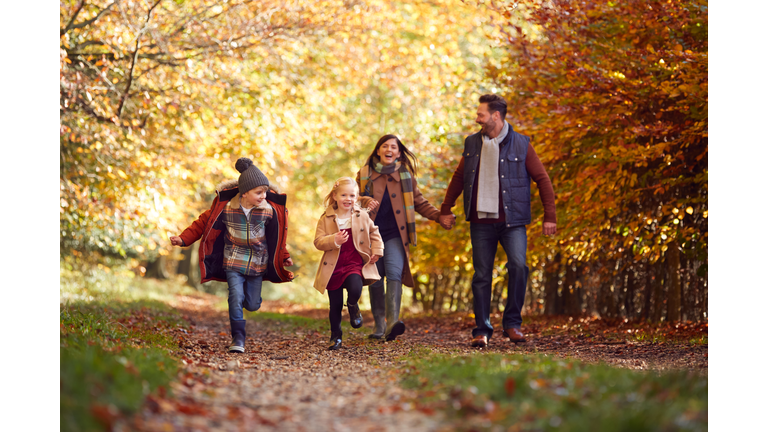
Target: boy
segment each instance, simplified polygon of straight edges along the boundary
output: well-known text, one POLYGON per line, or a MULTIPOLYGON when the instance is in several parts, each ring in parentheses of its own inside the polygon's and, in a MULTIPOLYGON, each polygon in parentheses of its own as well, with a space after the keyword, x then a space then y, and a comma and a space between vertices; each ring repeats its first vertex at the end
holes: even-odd
POLYGON ((271 191, 268 179, 248 158, 239 158, 235 167, 241 174, 237 182, 229 181, 218 187, 212 206, 178 236, 169 237, 173 246, 189 246, 202 237, 199 253, 201 279, 202 283, 212 280, 226 281, 228 285, 229 316, 232 336, 229 352, 243 353, 246 339, 246 322, 243 315, 243 308, 253 312, 259 309, 261 304, 261 286, 264 278, 274 283, 288 282, 294 278, 293 274, 284 267, 294 265, 286 248, 287 224, 286 195, 271 191))

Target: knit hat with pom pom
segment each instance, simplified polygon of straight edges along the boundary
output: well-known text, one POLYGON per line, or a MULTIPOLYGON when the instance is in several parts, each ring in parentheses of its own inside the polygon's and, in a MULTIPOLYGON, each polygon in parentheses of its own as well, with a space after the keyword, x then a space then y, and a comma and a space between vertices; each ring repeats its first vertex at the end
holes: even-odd
POLYGON ((254 165, 251 159, 243 157, 237 160, 235 167, 241 174, 238 181, 239 192, 242 194, 260 186, 269 186, 269 181, 265 175, 254 165))

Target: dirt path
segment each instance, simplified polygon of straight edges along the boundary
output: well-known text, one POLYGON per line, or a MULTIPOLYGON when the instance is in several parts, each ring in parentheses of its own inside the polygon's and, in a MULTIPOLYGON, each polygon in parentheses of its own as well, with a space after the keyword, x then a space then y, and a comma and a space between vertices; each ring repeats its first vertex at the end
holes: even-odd
MULTIPOLYGON (((197 297, 181 296, 175 305, 191 324, 189 331, 179 331, 179 352, 184 364, 178 381, 172 384, 173 396, 165 394, 149 397, 141 411, 131 419, 116 424, 114 430, 159 431, 229 431, 248 430, 307 431, 396 431, 409 430, 432 431, 448 428, 441 414, 418 406, 415 394, 398 386, 398 358, 414 348, 429 346, 434 352, 477 353, 468 343, 474 322, 464 314, 436 317, 412 317, 407 319, 408 331, 401 340, 385 344, 367 339, 359 333, 345 339, 343 350, 327 352, 328 335, 312 331, 284 331, 285 323, 270 320, 248 320, 246 354, 228 354, 226 348, 230 339, 226 312, 213 310, 211 296, 201 295, 197 297)), ((602 361, 613 365, 637 369, 657 369, 678 368, 707 370, 707 346, 625 343, 588 341, 557 334, 542 336, 542 330, 534 323, 523 329, 529 334, 530 342, 516 346, 501 337, 493 337, 485 352, 547 353, 591 362, 602 361)), ((262 311, 284 313, 322 319, 327 318, 327 310, 309 309, 278 302, 264 302, 262 311)), ((373 322, 369 312, 363 316, 367 327, 373 322)))

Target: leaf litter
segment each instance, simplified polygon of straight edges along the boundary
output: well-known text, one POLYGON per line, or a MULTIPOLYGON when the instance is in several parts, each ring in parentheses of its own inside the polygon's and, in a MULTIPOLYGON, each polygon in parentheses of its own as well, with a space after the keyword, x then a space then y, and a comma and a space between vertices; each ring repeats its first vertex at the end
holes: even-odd
MULTIPOLYGON (((468 346, 475 320, 467 313, 455 313, 436 316, 403 314, 408 331, 394 342, 384 343, 367 339, 363 334, 346 331, 342 350, 327 351, 329 334, 309 328, 293 329, 278 320, 247 318, 246 353, 232 354, 225 351, 230 341, 227 313, 213 307, 219 298, 201 293, 197 297, 180 295, 172 305, 183 313, 190 329, 177 329, 178 350, 174 353, 182 362, 178 379, 170 385, 172 393, 163 389, 147 397, 142 409, 132 417, 120 419, 111 425, 115 431, 236 431, 240 430, 313 431, 356 431, 445 430, 450 420, 442 413, 419 403, 417 391, 401 388, 398 383, 406 371, 406 354, 426 349, 432 352, 465 355, 483 353, 541 353, 593 363, 603 362, 617 367, 654 370, 685 369, 707 373, 707 342, 695 344, 684 341, 692 335, 706 338, 706 324, 685 324, 685 330, 671 325, 641 330, 646 334, 655 333, 666 337, 644 340, 627 336, 626 327, 638 328, 642 324, 582 318, 575 326, 571 317, 525 317, 523 328, 529 342, 513 345, 500 332, 500 314, 493 315, 492 322, 497 330, 486 348, 479 350, 468 346)), ((310 308, 279 301, 264 301, 260 312, 277 312, 315 319, 327 319, 327 310, 310 308)), ((364 310, 364 329, 372 325, 372 315, 364 310)), ((510 395, 515 392, 516 382, 505 382, 505 389, 510 395)))

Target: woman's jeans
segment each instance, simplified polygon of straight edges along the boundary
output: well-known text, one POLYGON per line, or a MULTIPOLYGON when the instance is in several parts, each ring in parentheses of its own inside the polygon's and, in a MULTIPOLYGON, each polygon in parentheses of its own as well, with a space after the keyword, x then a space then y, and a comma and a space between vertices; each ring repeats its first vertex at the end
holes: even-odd
POLYGON ((227 270, 226 275, 228 286, 228 297, 229 315, 230 319, 239 321, 244 319, 243 314, 243 308, 252 312, 260 308, 262 301, 261 293, 263 276, 246 276, 238 272, 227 270))
POLYGON ((385 241, 383 257, 378 260, 376 264, 381 279, 369 286, 370 301, 375 323, 374 334, 383 335, 386 327, 390 327, 399 320, 399 315, 402 292, 402 273, 407 258, 401 238, 397 237, 385 241), (386 297, 385 294, 385 276, 386 278, 386 297))
POLYGON ((477 328, 472 331, 472 336, 485 335, 490 339, 493 333, 490 318, 492 287, 494 261, 499 242, 507 255, 508 284, 507 299, 503 314, 502 323, 503 329, 515 328, 519 329, 522 323, 521 310, 523 306, 526 292, 529 269, 526 265, 527 234, 525 226, 507 227, 504 222, 491 224, 470 223, 470 231, 473 254, 473 261, 474 273, 472 280, 473 306, 477 328))

